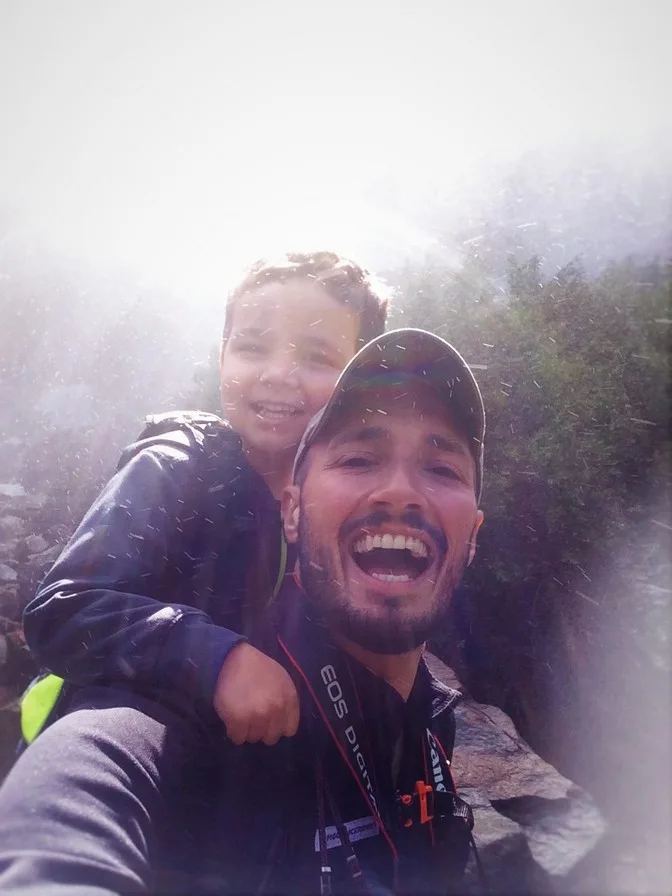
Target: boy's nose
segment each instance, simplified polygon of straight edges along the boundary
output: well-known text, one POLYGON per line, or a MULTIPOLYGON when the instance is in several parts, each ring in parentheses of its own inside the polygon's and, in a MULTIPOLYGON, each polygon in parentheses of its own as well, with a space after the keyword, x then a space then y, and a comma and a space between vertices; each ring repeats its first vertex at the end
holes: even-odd
POLYGON ((261 381, 272 385, 283 384, 295 385, 297 378, 297 372, 298 368, 295 359, 289 355, 281 356, 267 359, 263 366, 260 376, 261 381))

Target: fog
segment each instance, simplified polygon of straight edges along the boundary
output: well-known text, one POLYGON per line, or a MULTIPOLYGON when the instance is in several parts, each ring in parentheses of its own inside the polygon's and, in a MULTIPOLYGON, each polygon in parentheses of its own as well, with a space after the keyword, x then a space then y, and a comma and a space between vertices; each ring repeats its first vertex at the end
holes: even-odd
MULTIPOLYGON (((205 307, 221 295, 223 282, 242 264, 264 251, 303 243, 335 245, 378 268, 435 246, 437 206, 452 228, 488 184, 495 193, 509 167, 536 154, 548 158, 546 179, 560 177, 570 163, 597 164, 606 157, 615 188, 625 172, 632 188, 659 169, 672 145, 667 92, 672 68, 665 37, 671 14, 666 2, 514 3, 407 3, 384 9, 374 2, 327 5, 292 2, 280 4, 163 3, 5 2, 1 8, 0 99, 3 130, 0 171, 0 199, 20 219, 16 227, 38 232, 79 259, 123 266, 149 281, 190 296, 205 307)), ((563 202, 581 207, 587 197, 570 195, 563 202)))
MULTIPOLYGON (((589 287, 614 301, 613 317, 629 302, 643 318, 623 341, 623 355, 637 357, 639 343, 648 366, 637 381, 637 395, 652 405, 619 412, 640 427, 642 451, 652 461, 628 494, 603 495, 611 555, 595 530, 595 549, 580 555, 580 586, 552 580, 588 599, 576 629, 562 629, 568 666, 593 691, 582 691, 563 718, 564 682, 547 703, 565 721, 580 707, 588 736, 599 726, 608 732, 616 714, 591 715, 602 698, 612 700, 625 669, 627 695, 634 703, 639 689, 647 690, 633 718, 654 745, 641 761, 651 765, 635 782, 646 798, 668 791, 666 714, 655 712, 656 700, 668 698, 669 480, 662 331, 670 317, 651 296, 668 286, 672 243, 672 6, 667 2, 345 2, 339 4, 5 0, 0 5, 0 482, 21 481, 63 503, 49 525, 71 526, 112 468, 119 449, 135 435, 144 414, 199 402, 208 388, 226 293, 244 265, 267 252, 333 247, 386 277, 394 288, 393 320, 435 327, 462 350, 493 391, 485 393, 494 433, 513 433, 531 401, 521 398, 517 414, 501 409, 500 387, 512 383, 506 353, 490 360, 515 329, 477 330, 485 319, 483 296, 522 301, 552 291, 554 276, 578 260, 589 287), (591 607, 625 606, 635 593, 639 626, 591 607), (652 668, 631 667, 632 657, 654 650, 652 668), (637 507, 636 531, 623 510, 637 507)), ((587 788, 600 756, 583 764, 584 741, 555 750, 545 730, 547 718, 522 709, 517 716, 502 694, 506 689, 476 679, 477 693, 505 707, 538 749, 587 788)), ((648 853, 649 877, 626 880, 646 893, 669 873, 660 850, 648 853)), ((657 844, 669 840, 669 800, 651 811, 657 844)), ((508 469, 493 469, 494 493, 506 494, 508 469)), ((614 812, 608 781, 596 782, 605 811, 614 812)), ((603 363, 605 386, 625 374, 603 363)), ((553 658, 540 647, 533 678, 553 658)), ((607 312, 598 339, 616 338, 607 312)), ((610 449, 590 456, 615 466, 610 449)), ((590 406, 598 442, 599 400, 590 406)), ((497 502, 491 518, 509 524, 497 502)), ((581 342, 581 325, 566 345, 581 342)), ((635 738, 626 749, 647 751, 635 738)))

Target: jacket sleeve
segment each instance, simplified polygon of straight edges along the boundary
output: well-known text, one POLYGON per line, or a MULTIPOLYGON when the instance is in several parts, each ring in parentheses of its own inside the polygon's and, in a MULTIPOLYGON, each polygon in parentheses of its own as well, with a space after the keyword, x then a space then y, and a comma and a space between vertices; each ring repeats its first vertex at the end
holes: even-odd
POLYGON ((133 687, 156 696, 161 693, 171 702, 210 714, 216 678, 230 650, 244 638, 215 624, 205 613, 187 605, 162 603, 160 589, 170 555, 179 543, 179 510, 193 481, 193 459, 185 447, 163 444, 142 449, 109 482, 87 514, 23 614, 26 641, 42 665, 75 684, 133 682, 133 687))

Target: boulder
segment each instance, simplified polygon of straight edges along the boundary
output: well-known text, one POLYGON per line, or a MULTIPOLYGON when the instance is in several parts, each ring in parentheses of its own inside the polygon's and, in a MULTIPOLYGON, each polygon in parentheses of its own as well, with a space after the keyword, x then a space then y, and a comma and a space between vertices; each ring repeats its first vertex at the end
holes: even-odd
POLYGON ((49 546, 47 541, 40 535, 31 535, 24 540, 24 544, 29 554, 33 555, 40 554, 46 551, 49 546))
POLYGON ((55 544, 39 553, 30 555, 19 567, 19 580, 20 590, 24 606, 34 595, 39 585, 63 549, 62 544, 55 544))
POLYGON ((8 618, 16 620, 21 618, 23 609, 19 594, 19 586, 18 582, 10 582, 0 582, 0 614, 8 618))
POLYGON ((0 563, 0 585, 16 582, 18 577, 16 571, 9 565, 5 563, 0 563))
POLYGON ((0 510, 10 514, 22 517, 28 517, 42 510, 47 502, 47 496, 43 494, 26 494, 21 486, 15 486, 21 491, 7 494, 2 492, 2 488, 8 488, 7 484, 0 486, 0 510))
POLYGON ((16 554, 19 542, 16 540, 4 540, 0 540, 0 562, 12 561, 16 559, 16 554))
POLYGON ((32 572, 42 572, 46 573, 48 569, 55 561, 63 550, 62 544, 55 544, 39 553, 32 554, 28 560, 26 565, 30 568, 32 572))
POLYGON ((0 518, 0 540, 5 541, 13 540, 19 538, 24 535, 26 527, 25 521, 20 517, 9 514, 0 518))
POLYGON ((25 443, 19 437, 11 437, 0 442, 0 467, 4 476, 15 477, 19 477, 23 462, 23 456, 25 449, 25 443))
POLYGON ((26 496, 25 489, 19 483, 11 482, 0 483, 0 499, 13 499, 26 496))
MULTIPOLYGON (((465 697, 456 708, 456 738, 452 768, 458 792, 473 807, 475 823, 473 835, 490 893, 515 895, 579 892, 581 880, 577 881, 577 871, 606 833, 607 825, 590 795, 567 779, 535 753, 518 734, 510 718, 500 710, 465 697)), ((430 654, 427 658, 434 675, 454 688, 456 681, 454 672, 430 654)), ((476 859, 472 857, 467 875, 468 892, 478 893, 481 885, 476 859)))

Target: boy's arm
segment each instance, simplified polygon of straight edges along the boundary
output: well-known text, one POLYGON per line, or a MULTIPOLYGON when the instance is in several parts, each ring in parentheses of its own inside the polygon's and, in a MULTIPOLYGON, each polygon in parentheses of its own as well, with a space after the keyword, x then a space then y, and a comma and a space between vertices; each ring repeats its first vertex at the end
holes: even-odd
POLYGON ((40 662, 53 672, 79 685, 94 682, 133 682, 140 690, 178 701, 182 706, 211 713, 218 674, 230 650, 244 638, 213 623, 205 613, 187 605, 161 603, 160 583, 178 532, 179 511, 192 482, 193 460, 185 449, 165 445, 143 449, 107 484, 23 614, 26 641, 40 662))

